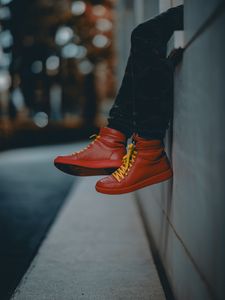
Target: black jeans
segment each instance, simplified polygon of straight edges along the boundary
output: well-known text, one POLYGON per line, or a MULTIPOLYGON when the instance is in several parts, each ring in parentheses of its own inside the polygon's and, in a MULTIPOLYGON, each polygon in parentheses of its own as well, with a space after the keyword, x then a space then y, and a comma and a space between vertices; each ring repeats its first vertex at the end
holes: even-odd
POLYGON ((128 138, 134 133, 138 133, 141 137, 149 139, 163 139, 167 128, 168 128, 172 113, 173 91, 173 77, 174 67, 166 56, 167 44, 174 31, 183 29, 183 5, 171 9, 139 25, 132 31, 131 38, 131 48, 123 80, 114 104, 109 113, 108 126, 123 132, 128 138))

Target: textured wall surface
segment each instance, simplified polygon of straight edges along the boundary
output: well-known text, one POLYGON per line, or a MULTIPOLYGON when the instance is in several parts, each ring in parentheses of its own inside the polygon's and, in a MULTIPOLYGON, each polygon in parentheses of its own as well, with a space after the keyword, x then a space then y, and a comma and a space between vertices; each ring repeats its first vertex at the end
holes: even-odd
MULTIPOLYGON (((190 46, 185 53, 183 61, 176 71, 175 78, 174 118, 173 125, 167 138, 168 151, 171 156, 174 172, 174 177, 171 181, 143 189, 137 193, 140 202, 144 212, 147 224, 160 255, 176 298, 180 300, 197 300, 218 299, 223 300, 225 296, 225 260, 224 256, 225 242, 224 234, 225 222, 224 214, 225 208, 225 189, 224 185, 225 171, 225 141, 224 137, 225 119, 224 115, 225 111, 224 86, 225 72, 224 56, 225 50, 225 11, 224 7, 220 6, 219 12, 211 23, 190 46)), ((187 0, 185 4, 185 36, 187 42, 199 28, 214 12, 223 1, 201 1, 187 0)))

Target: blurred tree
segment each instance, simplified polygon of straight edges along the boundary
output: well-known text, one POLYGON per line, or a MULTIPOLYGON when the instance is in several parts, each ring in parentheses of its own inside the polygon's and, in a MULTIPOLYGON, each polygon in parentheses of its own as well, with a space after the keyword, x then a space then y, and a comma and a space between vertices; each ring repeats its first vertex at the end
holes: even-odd
MULTIPOLYGON (((113 30, 113 9, 114 1, 106 0, 99 1, 95 0, 78 1, 66 0, 9 0, 2 3, 1 7, 9 7, 11 14, 10 20, 0 20, 3 30, 9 29, 13 38, 13 44, 3 51, 12 52, 12 58, 9 69, 12 79, 11 92, 19 86, 22 92, 25 104, 31 117, 41 110, 51 116, 51 105, 55 105, 50 98, 50 89, 57 84, 62 89, 62 114, 79 114, 84 118, 84 122, 93 123, 97 112, 98 94, 96 90, 96 66, 101 62, 105 62, 107 69, 107 76, 113 75, 114 63, 113 30)), ((104 97, 111 96, 114 91, 113 79, 109 81, 104 97)), ((11 97, 10 108, 10 114, 13 119, 17 114, 11 97)))

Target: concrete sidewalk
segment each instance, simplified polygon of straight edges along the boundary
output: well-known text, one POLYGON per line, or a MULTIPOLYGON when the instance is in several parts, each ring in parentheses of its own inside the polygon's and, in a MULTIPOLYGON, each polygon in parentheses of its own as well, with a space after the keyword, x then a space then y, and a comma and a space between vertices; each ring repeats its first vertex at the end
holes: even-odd
POLYGON ((94 187, 97 177, 82 178, 71 191, 67 202, 49 233, 32 264, 12 298, 18 300, 69 300, 84 299, 109 300, 113 299, 130 300, 161 300, 165 298, 151 254, 134 198, 132 194, 117 196, 107 196, 96 193, 94 187))

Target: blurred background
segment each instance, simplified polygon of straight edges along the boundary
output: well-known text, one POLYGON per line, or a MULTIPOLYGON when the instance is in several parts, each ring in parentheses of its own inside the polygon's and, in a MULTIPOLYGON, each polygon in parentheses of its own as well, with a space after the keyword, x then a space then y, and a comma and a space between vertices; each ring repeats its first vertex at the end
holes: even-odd
POLYGON ((107 111, 111 105, 115 92, 115 64, 114 31, 115 13, 114 9, 115 1, 111 0, 94 0, 84 1, 62 0, 0 0, 0 149, 5 148, 74 140, 85 137, 96 128, 105 124, 107 111))
POLYGON ((92 134, 96 132, 98 127, 105 125, 108 111, 111 106, 116 90, 115 23, 116 19, 115 6, 115 1, 111 0, 0 0, 0 186, 0 300, 8 299, 35 255, 39 246, 64 202, 72 184, 76 184, 76 179, 71 176, 67 176, 54 168, 53 161, 54 157, 62 153, 71 153, 82 148, 84 144, 73 144, 61 146, 42 146, 47 144, 75 142, 87 138, 92 134))

